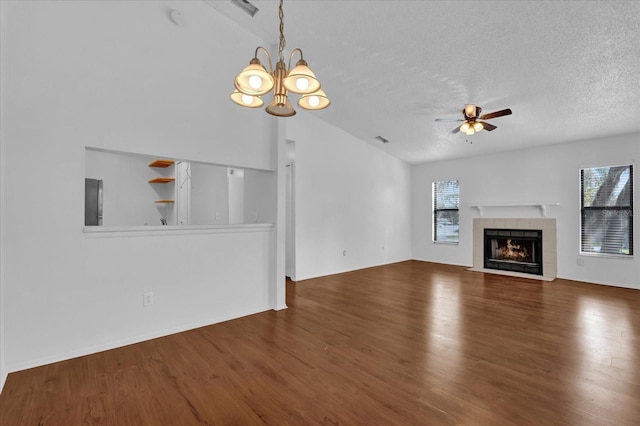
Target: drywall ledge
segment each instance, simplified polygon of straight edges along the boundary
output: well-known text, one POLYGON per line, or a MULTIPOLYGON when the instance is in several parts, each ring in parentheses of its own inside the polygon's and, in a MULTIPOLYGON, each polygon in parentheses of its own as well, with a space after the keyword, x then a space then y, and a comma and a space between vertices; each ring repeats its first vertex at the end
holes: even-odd
POLYGON ((199 234, 234 233, 259 232, 270 232, 274 230, 275 226, 269 223, 259 223, 257 224, 221 225, 199 225, 177 226, 154 226, 114 227, 92 226, 84 227, 83 231, 86 238, 102 238, 125 237, 150 236, 186 235, 199 234))

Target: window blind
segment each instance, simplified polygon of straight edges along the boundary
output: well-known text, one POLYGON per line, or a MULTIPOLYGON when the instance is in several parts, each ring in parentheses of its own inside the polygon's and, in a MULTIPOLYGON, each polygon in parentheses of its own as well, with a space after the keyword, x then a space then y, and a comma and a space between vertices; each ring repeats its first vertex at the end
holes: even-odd
POLYGON ((455 180, 439 181, 433 182, 433 241, 458 243, 459 239, 459 182, 455 180))
POLYGON ((633 255, 633 166, 629 165, 584 168, 580 171, 581 181, 581 252, 599 254, 629 256, 633 255))

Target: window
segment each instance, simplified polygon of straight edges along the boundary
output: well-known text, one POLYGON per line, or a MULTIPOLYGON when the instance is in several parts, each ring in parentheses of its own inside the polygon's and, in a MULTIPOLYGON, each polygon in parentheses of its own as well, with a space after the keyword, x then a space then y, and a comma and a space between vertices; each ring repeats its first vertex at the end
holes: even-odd
POLYGON ((628 165, 618 166, 585 168, 581 169, 581 253, 588 253, 629 256, 633 255, 633 165, 628 165))
POLYGON ((459 182, 456 180, 440 181, 433 183, 433 241, 440 242, 458 243, 459 239, 459 182))

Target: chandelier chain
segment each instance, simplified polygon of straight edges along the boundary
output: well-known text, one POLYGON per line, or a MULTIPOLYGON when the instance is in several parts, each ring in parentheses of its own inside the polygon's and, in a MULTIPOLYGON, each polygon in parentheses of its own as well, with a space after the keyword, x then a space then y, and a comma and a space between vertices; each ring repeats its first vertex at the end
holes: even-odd
POLYGON ((286 44, 286 42, 284 34, 284 23, 283 0, 280 0, 279 7, 279 14, 280 24, 279 28, 280 32, 279 47, 279 57, 280 61, 284 61, 283 51, 284 51, 286 44))

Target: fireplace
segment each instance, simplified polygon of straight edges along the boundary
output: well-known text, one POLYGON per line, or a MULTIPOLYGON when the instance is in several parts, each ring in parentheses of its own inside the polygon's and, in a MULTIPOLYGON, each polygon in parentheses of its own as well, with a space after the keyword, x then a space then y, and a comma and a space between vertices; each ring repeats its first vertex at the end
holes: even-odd
MULTIPOLYGON (((482 218, 473 218, 473 265, 471 270, 486 273, 538 279, 546 281, 553 281, 557 274, 557 230, 555 218, 482 218), (500 262, 501 259, 491 260, 488 266, 485 254, 485 230, 496 231, 510 231, 535 232, 541 236, 534 251, 535 262, 522 262, 518 263, 500 262), (539 263, 540 267, 525 267, 527 263, 539 263), (503 269, 494 269, 498 267, 503 269)), ((499 239, 523 240, 520 235, 491 235, 499 239)), ((511 251, 519 251, 514 246, 511 251)))
POLYGON ((542 230, 514 229, 500 229, 484 228, 484 268, 504 271, 508 271, 539 275, 543 275, 542 268, 542 230))

